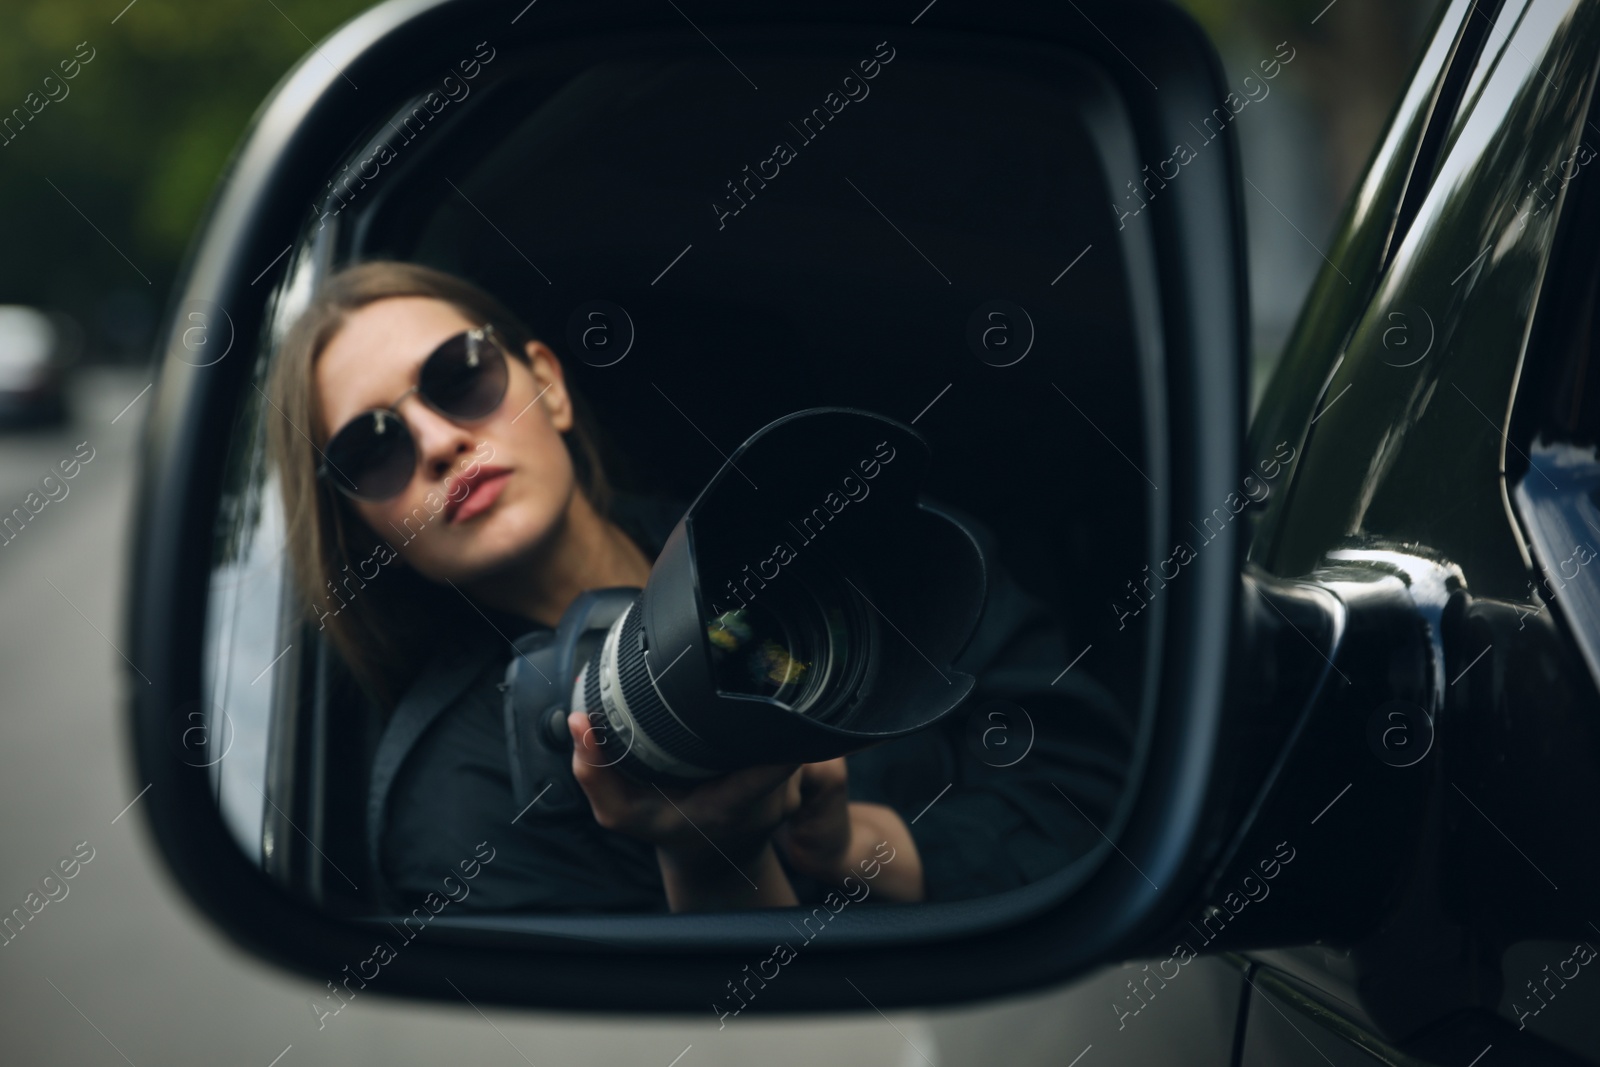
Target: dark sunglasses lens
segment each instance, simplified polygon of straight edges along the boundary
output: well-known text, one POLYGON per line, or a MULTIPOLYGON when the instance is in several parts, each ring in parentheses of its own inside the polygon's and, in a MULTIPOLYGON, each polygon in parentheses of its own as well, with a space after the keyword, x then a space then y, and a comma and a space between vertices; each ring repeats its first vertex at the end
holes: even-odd
POLYGON ((337 433, 326 450, 328 465, 334 481, 352 495, 363 499, 378 500, 390 498, 402 491, 411 479, 415 468, 415 453, 411 436, 404 423, 391 412, 376 410, 358 416, 337 433))
POLYGON ((496 345, 487 338, 463 333, 447 340, 426 360, 421 369, 418 388, 423 397, 440 412, 455 418, 474 419, 489 415, 501 402, 507 389, 508 373, 505 359, 496 345))

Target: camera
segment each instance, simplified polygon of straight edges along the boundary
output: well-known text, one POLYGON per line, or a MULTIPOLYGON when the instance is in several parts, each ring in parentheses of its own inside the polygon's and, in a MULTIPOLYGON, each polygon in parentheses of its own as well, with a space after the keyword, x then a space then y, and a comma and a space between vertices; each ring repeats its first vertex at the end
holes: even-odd
POLYGON ((645 587, 590 590, 577 597, 555 628, 522 638, 504 679, 506 723, 517 803, 527 802, 572 749, 566 719, 572 709, 586 714, 609 764, 640 780, 666 785, 688 785, 755 764, 822 761, 926 728, 952 712, 971 693, 975 679, 952 665, 976 628, 986 593, 985 560, 966 526, 918 498, 932 456, 926 441, 910 427, 869 411, 818 407, 788 415, 763 427, 731 455, 690 506, 663 545, 645 587))

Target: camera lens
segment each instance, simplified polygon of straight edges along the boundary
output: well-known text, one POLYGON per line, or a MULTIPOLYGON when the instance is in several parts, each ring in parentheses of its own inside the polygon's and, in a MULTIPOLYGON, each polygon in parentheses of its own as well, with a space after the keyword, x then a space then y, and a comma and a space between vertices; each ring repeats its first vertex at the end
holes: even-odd
POLYGON ((793 707, 797 695, 805 691, 808 676, 813 675, 816 662, 815 649, 803 630, 798 633, 786 624, 786 620, 765 606, 756 605, 723 613, 707 626, 707 635, 711 645, 714 676, 720 691, 727 694, 767 697, 793 707))
POLYGON ((619 753, 609 764, 643 781, 684 786, 758 763, 823 761, 926 728, 966 700, 976 681, 953 664, 977 624, 985 599, 984 557, 974 537, 957 519, 917 499, 928 461, 928 445, 909 428, 869 412, 820 407, 772 421, 738 449, 684 514, 661 547, 646 586, 587 591, 564 614, 546 669, 518 671, 512 707, 531 709, 527 731, 547 730, 554 721, 543 711, 556 703, 588 717, 619 753), (755 497, 755 486, 769 483, 782 489, 755 497))
POLYGON ((761 600, 714 616, 705 624, 714 681, 724 695, 758 697, 778 702, 790 711, 821 721, 833 721, 852 702, 861 670, 869 658, 873 628, 857 591, 842 582, 826 582, 819 589, 811 583, 789 582, 782 591, 768 589, 761 600))

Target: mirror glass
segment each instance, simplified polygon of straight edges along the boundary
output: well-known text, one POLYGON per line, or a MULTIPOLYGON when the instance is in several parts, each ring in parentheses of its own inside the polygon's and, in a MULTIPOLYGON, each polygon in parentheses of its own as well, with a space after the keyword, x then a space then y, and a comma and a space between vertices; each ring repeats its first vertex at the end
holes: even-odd
POLYGON ((1155 571, 1163 381, 1153 251, 1128 187, 1143 174, 1127 114, 1105 72, 1079 56, 1022 42, 889 38, 858 28, 719 39, 720 55, 695 36, 419 58, 425 77, 328 170, 328 186, 291 254, 235 425, 211 576, 206 690, 184 758, 213 770, 217 799, 242 849, 284 886, 339 913, 643 914, 777 906, 918 906, 991 897, 1070 876, 1107 847, 1140 751, 1164 581, 1155 571), (730 463, 739 446, 783 417, 819 407, 869 414, 809 423, 730 463), (684 527, 679 520, 714 479, 720 493, 684 527))

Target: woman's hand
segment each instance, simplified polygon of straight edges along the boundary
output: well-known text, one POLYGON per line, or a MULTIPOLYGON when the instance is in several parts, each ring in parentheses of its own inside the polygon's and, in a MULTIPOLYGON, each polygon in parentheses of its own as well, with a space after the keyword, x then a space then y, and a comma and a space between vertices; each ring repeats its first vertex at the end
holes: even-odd
POLYGON ((849 801, 847 762, 843 757, 802 766, 800 776, 801 804, 778 831, 777 839, 793 870, 831 886, 841 885, 846 877, 871 869, 878 871, 877 889, 888 899, 903 902, 920 901, 925 895, 921 860, 908 826, 894 809, 881 804, 849 801), (891 846, 891 862, 876 863, 881 843, 891 846))
POLYGON ((801 781, 798 765, 766 765, 743 769, 687 789, 665 788, 637 781, 604 764, 611 759, 584 714, 574 710, 567 719, 574 742, 573 773, 587 797, 598 825, 654 845, 672 911, 793 905, 799 903, 770 843, 776 826, 801 806, 801 781))
POLYGON ((802 765, 799 777, 800 803, 778 831, 778 842, 794 872, 832 884, 839 882, 848 872, 852 828, 846 762, 843 757, 822 762, 802 765))

